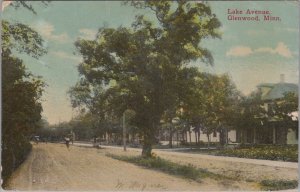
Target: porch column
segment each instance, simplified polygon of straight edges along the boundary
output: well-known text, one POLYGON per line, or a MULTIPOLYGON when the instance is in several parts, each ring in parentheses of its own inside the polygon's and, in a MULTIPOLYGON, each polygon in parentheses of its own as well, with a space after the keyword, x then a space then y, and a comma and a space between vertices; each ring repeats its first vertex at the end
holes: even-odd
POLYGON ((274 124, 273 127, 273 144, 276 144, 276 132, 274 124))
POLYGON ((254 128, 253 137, 253 143, 256 144, 256 127, 254 128))

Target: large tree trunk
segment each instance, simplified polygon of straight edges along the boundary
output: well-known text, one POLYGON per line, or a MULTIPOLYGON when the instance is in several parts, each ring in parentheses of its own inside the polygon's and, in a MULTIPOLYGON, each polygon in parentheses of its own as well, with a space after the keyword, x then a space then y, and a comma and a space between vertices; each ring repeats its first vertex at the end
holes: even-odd
POLYGON ((148 143, 144 143, 142 151, 142 156, 145 157, 151 157, 152 148, 152 144, 148 143))
POLYGON ((151 157, 152 145, 152 141, 151 136, 144 136, 144 139, 142 151, 142 156, 145 157, 151 157))
POLYGON ((152 123, 152 126, 147 126, 150 128, 144 128, 144 138, 142 152, 142 156, 145 157, 151 157, 152 155, 151 156, 152 148, 153 143, 154 145, 155 140, 155 136, 157 129, 158 126, 156 125, 159 125, 159 120, 158 118, 156 122, 155 119, 152 123))

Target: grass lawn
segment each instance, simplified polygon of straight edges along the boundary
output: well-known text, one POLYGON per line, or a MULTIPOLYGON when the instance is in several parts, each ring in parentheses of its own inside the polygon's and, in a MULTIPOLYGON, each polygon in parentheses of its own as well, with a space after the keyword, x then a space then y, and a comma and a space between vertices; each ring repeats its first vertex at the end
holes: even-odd
POLYGON ((109 157, 123 161, 129 162, 137 165, 161 171, 169 174, 174 175, 180 176, 185 178, 194 180, 200 182, 201 178, 205 178, 207 177, 215 179, 233 179, 222 175, 216 174, 203 169, 196 168, 195 166, 190 164, 186 165, 181 165, 161 158, 157 156, 154 156, 149 158, 145 158, 141 156, 125 156, 110 154, 105 154, 109 157))
POLYGON ((298 187, 298 181, 296 180, 264 180, 260 182, 260 184, 263 190, 270 191, 278 190, 295 189, 298 187))
MULTIPOLYGON (((139 156, 132 156, 116 155, 108 153, 106 156, 119 160, 135 164, 136 165, 164 172, 168 174, 179 176, 184 178, 193 180, 199 182, 204 178, 211 178, 211 179, 227 181, 234 180, 239 180, 239 178, 232 178, 222 174, 223 175, 213 173, 205 169, 200 169, 191 164, 183 165, 176 163, 170 161, 159 157, 154 154, 152 157, 146 158, 139 156)), ((293 189, 297 188, 298 184, 297 180, 263 180, 257 184, 259 184, 262 190, 271 191, 278 190, 293 189)))

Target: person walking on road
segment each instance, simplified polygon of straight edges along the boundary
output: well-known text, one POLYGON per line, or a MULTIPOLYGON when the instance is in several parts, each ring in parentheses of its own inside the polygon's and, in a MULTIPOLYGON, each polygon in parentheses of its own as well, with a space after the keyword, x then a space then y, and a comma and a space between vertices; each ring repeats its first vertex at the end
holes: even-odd
POLYGON ((69 149, 70 138, 69 137, 65 137, 65 140, 67 148, 69 149))

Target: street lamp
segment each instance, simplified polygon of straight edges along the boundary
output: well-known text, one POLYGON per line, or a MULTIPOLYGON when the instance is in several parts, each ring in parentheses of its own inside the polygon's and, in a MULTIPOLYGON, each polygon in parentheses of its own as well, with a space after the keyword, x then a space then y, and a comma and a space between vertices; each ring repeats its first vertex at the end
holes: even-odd
MULTIPOLYGON (((125 115, 126 109, 123 113, 123 124, 122 122, 123 126, 123 150, 126 151, 126 130, 125 119, 125 115)), ((130 71, 128 72, 124 72, 122 78, 120 79, 122 79, 128 76, 131 77, 136 74, 134 72, 130 72, 130 71)))

